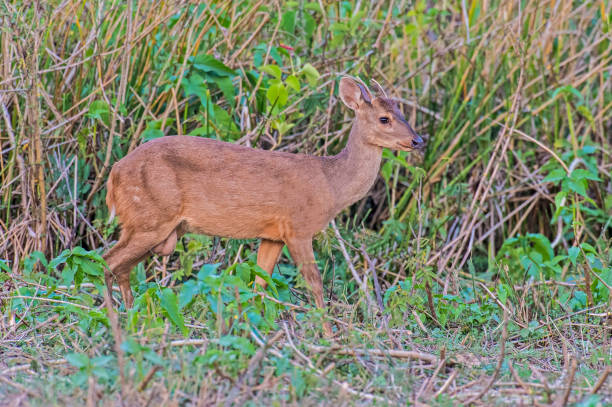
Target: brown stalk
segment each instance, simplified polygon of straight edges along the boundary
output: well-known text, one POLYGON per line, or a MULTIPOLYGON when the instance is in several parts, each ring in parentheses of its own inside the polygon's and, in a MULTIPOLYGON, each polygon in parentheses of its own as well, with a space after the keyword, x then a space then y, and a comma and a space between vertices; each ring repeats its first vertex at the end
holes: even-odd
POLYGON ((496 381, 502 366, 503 362, 505 358, 505 352, 506 342, 508 338, 508 332, 507 327, 509 319, 508 313, 504 310, 504 316, 502 332, 502 337, 500 343, 500 352, 494 373, 487 383, 477 394, 466 401, 465 404, 468 405, 473 403, 483 397, 490 389, 496 381))

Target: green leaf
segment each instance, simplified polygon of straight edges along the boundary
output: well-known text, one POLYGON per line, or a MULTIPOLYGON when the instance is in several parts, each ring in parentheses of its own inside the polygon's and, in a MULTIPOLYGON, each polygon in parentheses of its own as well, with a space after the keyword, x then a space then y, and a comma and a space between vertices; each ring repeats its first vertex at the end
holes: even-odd
POLYGON ((254 270, 255 274, 261 278, 268 284, 268 288, 272 290, 276 296, 278 296, 278 292, 275 283, 269 274, 259 266, 255 265, 254 270))
POLYGON ((584 169, 576 169, 571 173, 570 178, 577 180, 587 179, 590 180, 597 181, 601 181, 601 180, 597 175, 590 172, 584 169))
POLYGON ((502 283, 502 284, 499 285, 497 290, 499 299, 504 305, 506 302, 506 300, 510 291, 507 286, 507 285, 502 283))
POLYGON ((574 247, 574 246, 568 249, 568 256, 573 265, 576 266, 576 261, 578 256, 580 252, 580 250, 578 247, 574 247))
POLYGON ((586 252, 591 252, 589 253, 597 254, 597 252, 595 248, 591 245, 588 243, 585 242, 581 244, 581 248, 586 252))
POLYGON ((281 107, 285 105, 288 99, 288 93, 283 83, 279 81, 271 85, 268 90, 266 94, 267 99, 269 100, 270 104, 274 105, 277 107, 281 107))
POLYGON ((104 274, 103 268, 101 264, 96 262, 91 261, 87 259, 81 259, 79 262, 79 267, 87 274, 91 276, 103 276, 104 274))
POLYGON ((164 132, 158 129, 146 129, 141 133, 141 138, 144 142, 149 141, 153 139, 159 138, 164 136, 164 132))
POLYGON ((209 276, 214 276, 216 272, 216 270, 220 267, 221 263, 211 264, 206 263, 202 266, 197 275, 198 280, 203 281, 209 276))
POLYGON ((568 95, 572 94, 577 97, 580 101, 580 102, 584 102, 584 99, 580 92, 577 89, 570 85, 566 85, 558 88, 553 92, 552 97, 554 99, 559 95, 561 94, 568 95))
POLYGON ((335 22, 330 25, 330 29, 337 32, 347 32, 349 31, 349 27, 346 24, 338 22, 335 22))
POLYGON ((26 272, 30 272, 33 270, 34 266, 37 262, 39 262, 46 268, 48 267, 48 263, 45 256, 42 252, 38 251, 33 251, 24 261, 24 268, 26 272))
POLYGON ((565 170, 561 169, 562 168, 557 168, 552 171, 546 176, 542 182, 555 182, 555 183, 565 178, 567 174, 566 174, 565 170))
POLYGON ((93 368, 91 372, 96 376, 100 378, 105 380, 109 380, 111 379, 111 375, 109 369, 102 367, 97 367, 97 366, 93 368))
POLYGON ((208 102, 207 87, 202 76, 196 73, 192 73, 189 77, 183 78, 181 84, 185 93, 185 96, 189 96, 194 95, 200 98, 202 105, 205 106, 209 103, 208 102))
POLYGON ((123 351, 129 354, 136 354, 140 353, 143 349, 143 348, 134 338, 130 337, 128 337, 120 346, 123 351))
POLYGON ((198 54, 193 60, 193 66, 198 69, 205 72, 213 73, 220 76, 227 76, 232 77, 238 74, 233 70, 220 61, 216 59, 211 55, 207 54, 198 54))
POLYGON ((565 178, 562 184, 562 188, 565 190, 568 189, 575 192, 584 197, 589 198, 587 194, 587 187, 588 185, 586 179, 581 179, 565 178))
POLYGON ((77 271, 77 267, 66 265, 63 269, 61 274, 62 276, 63 281, 65 285, 70 285, 75 282, 75 275, 77 271))
POLYGON ((553 258, 554 254, 551 244, 548 238, 541 234, 533 234, 531 233, 526 235, 532 243, 534 251, 538 252, 542 257, 544 261, 548 261, 553 258))
POLYGON ((89 109, 87 116, 91 118, 98 119, 104 122, 108 126, 110 122, 110 110, 108 105, 105 101, 101 100, 95 100, 90 104, 89 109))
POLYGON ((90 361, 89 357, 85 354, 81 353, 70 353, 65 356, 65 359, 72 365, 80 369, 84 369, 90 365, 90 361))
POLYGON ((240 351, 248 355, 253 355, 256 349, 254 345, 248 340, 246 338, 232 335, 227 335, 218 339, 217 343, 222 346, 231 347, 240 351))
POLYGON ((268 64, 263 66, 259 68, 260 70, 261 71, 266 73, 272 76, 277 79, 281 79, 282 72, 280 68, 276 65, 272 65, 268 64))
POLYGON ((281 22, 281 29, 287 33, 294 35, 295 29, 296 11, 287 11, 282 15, 281 22))
POLYGON ((293 89, 297 92, 301 91, 300 90, 300 85, 299 81, 297 77, 293 75, 289 75, 285 80, 285 82, 287 85, 289 87, 293 89))
POLYGON ((303 15, 304 21, 304 31, 308 39, 312 39, 311 38, 316 28, 316 22, 314 18, 308 13, 304 13, 303 15))
POLYGON ((234 139, 239 133, 238 129, 235 123, 229 113, 219 106, 215 104, 213 107, 215 119, 214 122, 216 125, 223 133, 218 135, 221 139, 234 139))
POLYGON ((302 68, 300 72, 300 74, 304 74, 306 78, 311 86, 315 86, 320 76, 320 75, 316 68, 309 63, 306 63, 302 68))
POLYGON ((175 326, 180 329, 184 336, 187 336, 188 331, 184 324, 184 320, 182 314, 179 313, 178 299, 174 293, 170 288, 167 287, 161 290, 160 302, 162 307, 166 312, 168 316, 175 326))
POLYGON ((223 94, 225 99, 231 106, 235 106, 235 88, 231 78, 229 77, 216 77, 213 81, 219 88, 223 94))
POLYGON ((183 284, 179 296, 179 309, 182 309, 189 304, 193 300, 194 296, 200 292, 200 288, 197 280, 190 279, 183 284))

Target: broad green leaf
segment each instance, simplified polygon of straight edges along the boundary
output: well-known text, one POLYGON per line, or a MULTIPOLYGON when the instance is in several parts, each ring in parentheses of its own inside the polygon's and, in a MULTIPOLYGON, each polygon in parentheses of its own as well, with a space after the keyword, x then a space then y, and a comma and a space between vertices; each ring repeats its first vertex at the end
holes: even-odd
POLYGON ((213 275, 215 275, 217 269, 220 267, 221 263, 211 264, 206 263, 202 266, 197 275, 198 280, 203 281, 204 281, 206 277, 213 275))
POLYGON ((79 267, 87 274, 91 276, 103 276, 104 274, 103 268, 101 264, 96 262, 92 262, 91 260, 85 258, 81 258, 79 262, 79 267))
POLYGON ((304 25, 304 32, 309 40, 312 36, 316 28, 316 22, 314 18, 308 13, 304 12, 306 13, 303 13, 304 25))
POLYGON ((248 355, 253 355, 256 349, 254 345, 246 338, 232 335, 227 335, 218 339, 217 343, 222 346, 231 347, 240 351, 248 355))
POLYGON ((125 352, 129 354, 137 354, 142 351, 142 347, 141 346, 134 338, 130 337, 128 337, 121 345, 121 349, 125 352))
POLYGON ((278 292, 275 283, 269 274, 264 270, 260 267, 256 265, 254 269, 255 274, 261 278, 268 284, 268 288, 272 290, 276 296, 278 296, 278 292))
POLYGON ((294 34, 295 30, 296 11, 287 11, 282 15, 281 22, 281 29, 287 33, 292 34, 294 34))
POLYGON ((198 54, 193 60, 193 66, 198 69, 205 72, 210 72, 220 76, 227 76, 232 77, 238 74, 233 70, 220 61, 216 59, 211 55, 207 54, 198 54))
POLYGON ((315 86, 320 76, 320 75, 316 68, 309 63, 306 63, 302 68, 300 72, 301 74, 305 75, 306 78, 311 86, 315 86))
POLYGON ((601 181, 601 180, 596 174, 592 174, 592 173, 584 169, 576 169, 571 173, 570 178, 577 180, 586 179, 596 181, 601 181))
POLYGON ((105 380, 110 380, 111 378, 111 373, 108 368, 103 367, 99 367, 95 366, 91 371, 94 375, 105 380))
POLYGON ((288 93, 283 83, 279 81, 271 85, 267 91, 266 96, 271 105, 273 105, 276 107, 281 107, 285 105, 288 99, 288 93))
POLYGON ((576 261, 578 256, 580 252, 580 249, 577 247, 573 247, 575 246, 568 248, 568 256, 570 260, 574 266, 576 265, 576 261))
POLYGON ((191 279, 183 283, 179 296, 179 309, 182 309, 189 304, 193 300, 194 296, 200 292, 200 289, 198 281, 191 279))
POLYGON ((349 31, 349 27, 346 24, 338 22, 335 22, 330 25, 330 29, 334 31, 341 32, 347 32, 349 31))
POLYGON ((231 78, 229 77, 218 77, 214 79, 214 82, 219 88, 223 94, 225 99, 231 106, 235 106, 235 88, 231 78))
POLYGON ((582 196, 588 198, 587 191, 587 181, 584 179, 579 179, 565 178, 562 184, 562 189, 568 189, 577 193, 582 196))
POLYGON ((560 168, 556 168, 547 175, 542 182, 555 182, 555 183, 565 178, 567 174, 566 171, 560 168))
POLYGON ((231 140, 235 139, 239 132, 238 128, 233 120, 227 111, 215 104, 213 107, 215 119, 214 122, 219 129, 222 133, 218 135, 223 140, 231 139, 231 140))
POLYGON ((75 276, 75 275, 77 271, 77 267, 66 265, 65 265, 61 273, 63 281, 65 285, 71 285, 72 283, 76 283, 75 276))
POLYGON ((175 294, 170 288, 166 287, 161 290, 160 301, 161 306, 166 312, 168 316, 175 326, 179 328, 183 334, 187 337, 188 331, 184 324, 184 320, 182 315, 179 311, 178 300, 175 294))
POLYGON ((199 97, 201 101, 202 105, 206 106, 208 101, 207 87, 202 76, 196 73, 192 73, 189 77, 183 78, 182 83, 181 83, 186 97, 193 95, 199 97))
POLYGON ((277 79, 281 79, 282 72, 279 66, 275 65, 271 65, 269 64, 263 66, 259 68, 260 70, 261 71, 267 73, 277 79))
POLYGON ((92 118, 101 120, 108 126, 110 122, 110 110, 108 105, 105 101, 101 100, 95 100, 90 104, 89 109, 87 116, 92 118))
POLYGON ((141 139, 146 142, 147 141, 158 138, 163 137, 164 135, 163 131, 159 129, 152 128, 148 128, 143 131, 141 135, 141 139))
POLYGON ((65 359, 72 365, 78 368, 83 369, 89 366, 90 365, 90 361, 89 357, 85 354, 81 353, 70 353, 65 356, 65 359))
POLYGON ((528 234, 527 236, 533 244, 533 249, 541 255, 544 261, 548 261, 553 258, 554 254, 551 244, 548 238, 544 235, 537 233, 539 234, 528 234))
POLYGON ((583 242, 580 246, 585 252, 589 252, 595 254, 597 254, 597 252, 595 248, 591 245, 589 243, 583 242))
POLYGON ((33 251, 24 261, 24 268, 26 272, 30 272, 33 270, 34 266, 37 262, 39 262, 46 268, 48 267, 48 263, 45 256, 42 252, 38 251, 33 251))
POLYGON ((285 80, 285 82, 287 85, 289 87, 293 89, 297 92, 301 91, 300 90, 300 85, 299 81, 297 77, 293 75, 289 75, 285 80))

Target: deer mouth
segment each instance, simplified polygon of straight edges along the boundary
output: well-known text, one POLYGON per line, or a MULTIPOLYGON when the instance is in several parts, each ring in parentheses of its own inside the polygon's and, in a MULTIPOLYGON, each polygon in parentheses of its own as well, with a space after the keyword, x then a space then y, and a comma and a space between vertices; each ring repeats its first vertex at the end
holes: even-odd
POLYGON ((412 145, 400 142, 397 142, 397 146, 401 147, 398 149, 406 151, 410 151, 414 150, 414 147, 412 145))

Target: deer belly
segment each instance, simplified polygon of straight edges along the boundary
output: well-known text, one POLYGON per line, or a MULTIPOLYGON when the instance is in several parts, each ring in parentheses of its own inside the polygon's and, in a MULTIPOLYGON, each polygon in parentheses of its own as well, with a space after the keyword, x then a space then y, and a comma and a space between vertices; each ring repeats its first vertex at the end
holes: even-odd
POLYGON ((263 208, 256 205, 248 207, 239 207, 228 205, 224 207, 209 207, 197 213, 185 214, 184 219, 188 231, 202 234, 240 239, 263 238, 274 240, 282 240, 283 236, 287 234, 290 223, 285 216, 278 214, 271 208, 263 208))

